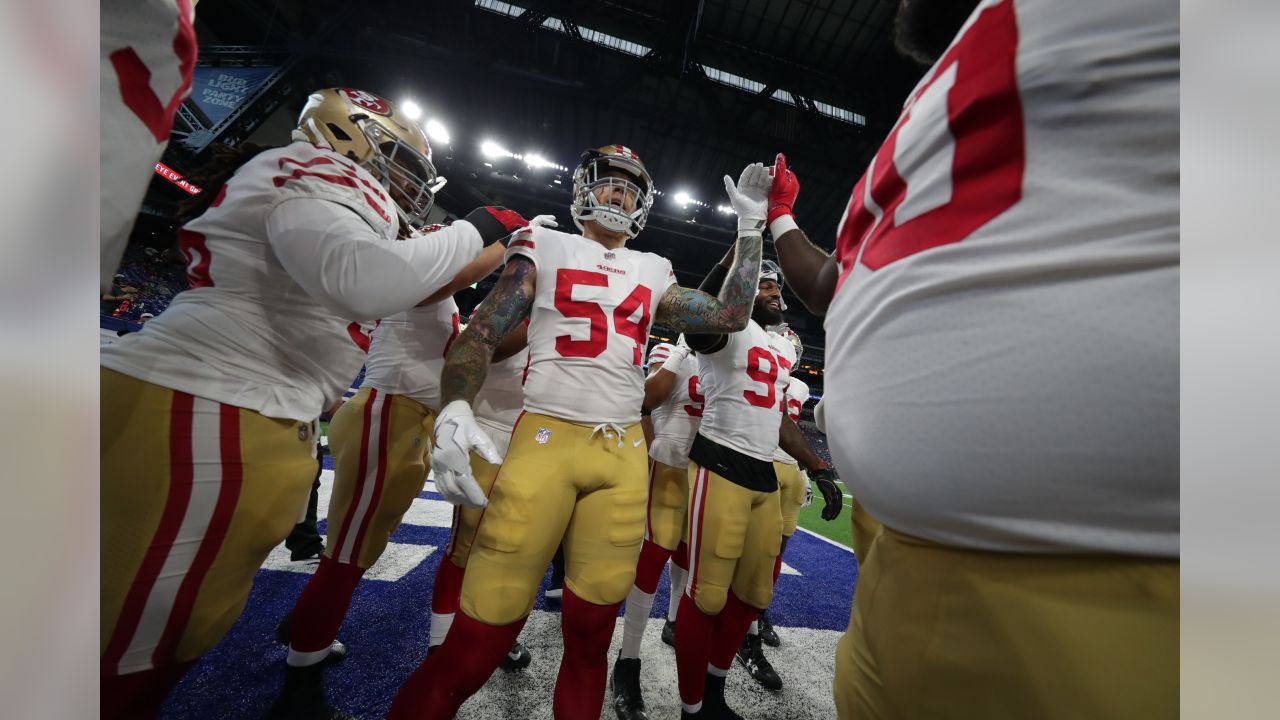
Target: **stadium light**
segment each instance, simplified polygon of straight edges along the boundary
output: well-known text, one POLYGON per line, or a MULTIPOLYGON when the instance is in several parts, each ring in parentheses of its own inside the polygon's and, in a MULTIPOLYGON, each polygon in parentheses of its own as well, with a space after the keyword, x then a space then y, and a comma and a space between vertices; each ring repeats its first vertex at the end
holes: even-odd
POLYGON ((422 115, 422 110, 416 103, 411 100, 405 100, 400 105, 402 111, 409 120, 418 120, 422 115))
POLYGON ((426 124, 425 129, 430 139, 440 143, 447 144, 450 142, 450 135, 446 127, 439 120, 432 118, 426 124))
POLYGON ((718 212, 725 214, 731 214, 734 212, 732 207, 727 205, 719 205, 717 208, 718 212))
POLYGON ((480 150, 487 157, 491 158, 504 157, 509 157, 513 154, 494 141, 490 140, 486 140, 481 143, 480 150))
POLYGON ((524 155, 523 160, 530 168, 540 168, 553 166, 554 164, 544 158, 540 155, 535 153, 531 153, 524 155))
POLYGON ((693 198, 686 191, 677 191, 673 197, 674 201, 682 206, 686 206, 692 202, 694 202, 693 198))

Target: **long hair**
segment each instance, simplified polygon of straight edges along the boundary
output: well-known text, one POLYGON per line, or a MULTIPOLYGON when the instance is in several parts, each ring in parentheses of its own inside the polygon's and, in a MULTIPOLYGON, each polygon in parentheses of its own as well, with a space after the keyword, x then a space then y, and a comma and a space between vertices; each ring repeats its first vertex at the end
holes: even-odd
POLYGON ((201 192, 184 200, 179 206, 177 221, 181 225, 203 214, 213 202, 225 184, 239 168, 257 155, 278 146, 244 143, 237 147, 219 143, 211 147, 211 157, 207 162, 189 174, 187 180, 202 188, 201 192))

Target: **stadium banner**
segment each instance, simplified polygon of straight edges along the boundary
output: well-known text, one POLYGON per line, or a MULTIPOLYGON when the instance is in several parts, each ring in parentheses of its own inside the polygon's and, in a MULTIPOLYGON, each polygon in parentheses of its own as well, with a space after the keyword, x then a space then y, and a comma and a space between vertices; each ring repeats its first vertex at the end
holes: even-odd
POLYGON ((155 172, 192 195, 199 194, 202 189, 186 180, 183 175, 161 162, 157 162, 155 166, 155 172))
POLYGON ((215 127, 236 109, 244 100, 261 86, 278 69, 275 67, 197 67, 194 71, 194 78, 191 99, 207 117, 211 123, 211 127, 215 127))

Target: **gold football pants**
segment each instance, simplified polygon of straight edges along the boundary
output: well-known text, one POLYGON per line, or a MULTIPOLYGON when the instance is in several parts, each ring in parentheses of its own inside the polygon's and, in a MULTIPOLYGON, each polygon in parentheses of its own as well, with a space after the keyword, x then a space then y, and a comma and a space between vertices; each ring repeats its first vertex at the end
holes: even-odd
POLYGON ((504 463, 499 470, 475 535, 462 588, 461 607, 468 616, 491 625, 507 625, 528 615, 533 606, 536 590, 563 538, 566 565, 565 584, 574 595, 590 603, 605 605, 621 602, 631 588, 644 533, 647 489, 647 449, 638 423, 626 427, 620 439, 612 429, 574 424, 540 414, 524 413, 517 422, 504 463))
POLYGON ((688 472, 691 486, 689 526, 689 567, 687 592, 700 610, 707 615, 717 615, 725 605, 729 589, 746 604, 759 609, 767 609, 772 597, 774 568, 781 544, 782 526, 778 491, 763 492, 747 489, 691 461, 688 472))

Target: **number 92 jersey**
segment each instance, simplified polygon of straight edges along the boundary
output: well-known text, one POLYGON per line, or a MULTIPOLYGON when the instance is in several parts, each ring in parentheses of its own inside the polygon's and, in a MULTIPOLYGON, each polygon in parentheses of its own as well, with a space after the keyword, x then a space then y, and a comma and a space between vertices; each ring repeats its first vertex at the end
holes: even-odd
POLYGON ((626 425, 639 422, 644 377, 641 365, 651 323, 663 293, 676 281, 669 261, 657 255, 620 248, 610 249, 592 240, 542 227, 535 227, 520 231, 508 246, 507 261, 518 255, 533 260, 537 270, 536 288, 530 315, 529 336, 530 362, 524 390, 524 409, 576 423, 591 424, 610 422, 626 425))
POLYGON ((782 355, 791 344, 779 336, 768 333, 752 319, 745 330, 727 335, 726 345, 718 351, 699 355, 699 382, 706 400, 699 433, 712 441, 764 462, 772 462, 774 452, 777 448, 782 412, 782 400, 790 380, 790 360, 782 355))

